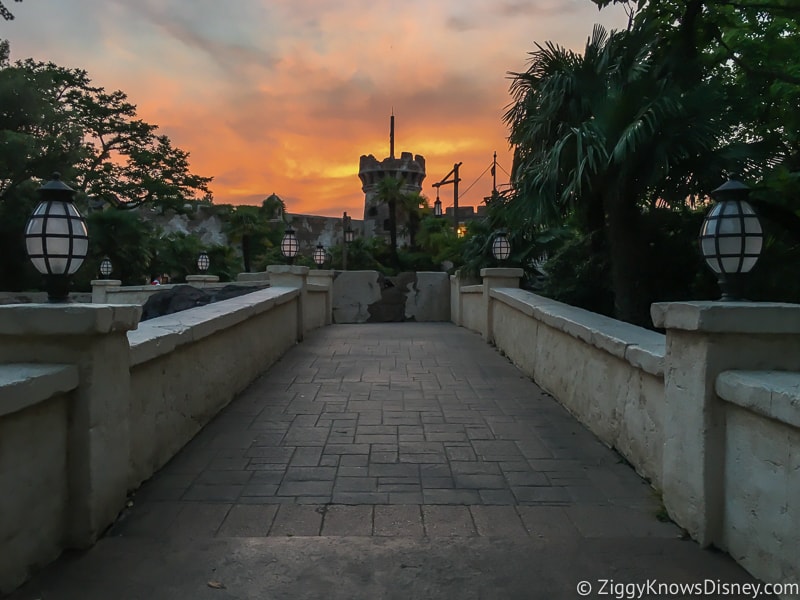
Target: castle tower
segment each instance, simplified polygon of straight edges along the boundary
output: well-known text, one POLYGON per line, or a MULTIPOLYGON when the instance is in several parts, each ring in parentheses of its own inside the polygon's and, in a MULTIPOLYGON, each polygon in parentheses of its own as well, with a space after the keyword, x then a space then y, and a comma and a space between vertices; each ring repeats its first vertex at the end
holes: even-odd
MULTIPOLYGON (((409 152, 402 152, 400 158, 396 158, 394 154, 394 115, 392 115, 390 125, 390 156, 379 162, 373 155, 364 155, 360 156, 359 175, 365 196, 364 219, 364 237, 369 238, 380 236, 389 238, 389 213, 388 204, 375 202, 379 181, 386 177, 393 177, 403 182, 401 190, 408 193, 420 193, 422 189, 422 183, 426 175, 425 160, 422 155, 413 155, 409 152)), ((401 243, 407 242, 399 233, 405 224, 398 215, 398 233, 401 243)))

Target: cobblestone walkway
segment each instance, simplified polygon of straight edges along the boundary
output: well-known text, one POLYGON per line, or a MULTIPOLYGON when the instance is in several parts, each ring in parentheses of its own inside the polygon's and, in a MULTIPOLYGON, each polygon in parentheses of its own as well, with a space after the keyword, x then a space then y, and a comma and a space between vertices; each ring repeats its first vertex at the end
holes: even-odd
POLYGON ((699 549, 674 524, 657 520, 660 504, 657 495, 633 470, 477 335, 449 324, 403 324, 331 326, 311 333, 239 397, 133 496, 133 505, 91 551, 62 559, 12 597, 83 599, 122 598, 576 598, 576 582, 606 579, 641 581, 658 577, 663 581, 750 580, 727 556, 699 549))

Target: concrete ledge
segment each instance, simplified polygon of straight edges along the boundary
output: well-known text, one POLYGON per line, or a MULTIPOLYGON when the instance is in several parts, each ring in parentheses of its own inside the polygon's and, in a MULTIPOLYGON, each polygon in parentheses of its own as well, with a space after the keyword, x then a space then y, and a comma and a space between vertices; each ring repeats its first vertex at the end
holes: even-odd
POLYGON ((57 394, 66 393, 78 387, 79 381, 78 370, 75 365, 56 365, 19 363, 0 365, 0 417, 17 412, 46 400, 57 394))
POLYGON ((132 367, 154 359, 170 352, 180 345, 193 342, 211 335, 292 300, 299 296, 300 290, 292 288, 272 287, 219 302, 143 322, 138 330, 129 332, 130 358, 132 367))
POLYGON ((102 334, 118 331, 128 331, 136 328, 140 318, 142 309, 137 305, 49 304, 16 304, 0 306, 0 335, 46 336, 73 335, 89 335, 102 334))
POLYGON ((327 293, 330 289, 327 285, 323 284, 313 283, 307 283, 306 288, 308 292, 321 293, 327 293))
POLYGON ((531 293, 527 291, 514 288, 499 288, 489 291, 492 297, 553 328, 628 362, 633 366, 658 377, 664 377, 665 336, 645 329, 531 293))
POLYGON ((672 302, 670 303, 654 303, 651 307, 651 316, 656 327, 689 331, 719 332, 728 334, 745 333, 782 334, 800 334, 800 305, 783 303, 725 302, 672 302))
POLYGON ((460 291, 464 294, 483 294, 483 285, 481 284, 479 285, 471 285, 462 287, 460 291))
POLYGON ((719 397, 726 401, 766 417, 800 429, 800 373, 783 371, 732 371, 720 372, 715 383, 715 389, 719 397))

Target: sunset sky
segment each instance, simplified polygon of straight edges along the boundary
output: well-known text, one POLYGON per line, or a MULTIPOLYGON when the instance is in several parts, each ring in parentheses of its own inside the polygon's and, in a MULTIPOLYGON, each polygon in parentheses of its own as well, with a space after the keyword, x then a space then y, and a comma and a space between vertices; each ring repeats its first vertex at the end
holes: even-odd
MULTIPOLYGON (((346 210, 359 219, 363 214, 363 196, 357 175, 360 154, 374 154, 380 161, 389 154, 389 116, 393 108, 396 119, 396 155, 403 151, 424 155, 428 166, 422 193, 433 200, 436 192, 429 185, 443 178, 456 162, 462 162, 460 205, 478 205, 491 189, 491 175, 479 176, 490 164, 495 150, 502 170, 510 171, 511 155, 502 116, 510 100, 507 72, 525 70, 528 53, 547 40, 581 50, 595 22, 619 29, 627 22, 621 8, 598 10, 590 0, 230 0, 24 0, 21 4, 5 2, 17 19, 0 23, 0 38, 10 39, 12 60, 29 57, 87 70, 95 85, 125 91, 143 119, 158 126, 179 147, 189 152, 193 172, 215 178, 211 186, 217 203, 256 204, 273 192, 283 198, 289 211, 337 216, 346 210)), ((440 192, 444 207, 452 204, 452 185, 440 192)), ((498 184, 507 182, 507 176, 498 168, 498 184)))

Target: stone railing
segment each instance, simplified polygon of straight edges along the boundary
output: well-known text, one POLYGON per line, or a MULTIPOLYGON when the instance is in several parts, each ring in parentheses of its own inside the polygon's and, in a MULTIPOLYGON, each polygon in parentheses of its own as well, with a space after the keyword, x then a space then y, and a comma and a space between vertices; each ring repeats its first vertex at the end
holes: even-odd
POLYGON ((221 283, 216 275, 188 275, 185 284, 175 284, 123 286, 121 280, 107 279, 91 280, 92 292, 92 304, 138 304, 143 305, 153 294, 174 288, 180 285, 190 285, 211 292, 233 285, 240 287, 251 287, 256 290, 269 286, 269 281, 264 272, 256 274, 239 274, 246 276, 234 282, 221 283), (246 277, 249 275, 257 275, 260 277, 246 277))
POLYGON ((797 583, 800 579, 800 379, 800 306, 783 304, 694 302, 653 304, 653 323, 666 331, 665 335, 627 324, 518 289, 519 269, 484 269, 482 286, 468 285, 456 276, 451 278, 452 322, 479 332, 608 444, 616 449, 661 492, 669 515, 703 546, 713 545, 726 551, 755 576, 767 582, 797 583))
POLYGON ((83 304, 51 305, 32 304, 0 306, 0 491, 0 530, 0 594, 14 589, 33 570, 56 558, 63 548, 83 548, 92 544, 124 507, 127 494, 162 466, 230 401, 310 329, 330 321, 330 284, 307 284, 307 267, 271 267, 272 287, 216 303, 139 323, 140 305, 83 304))

